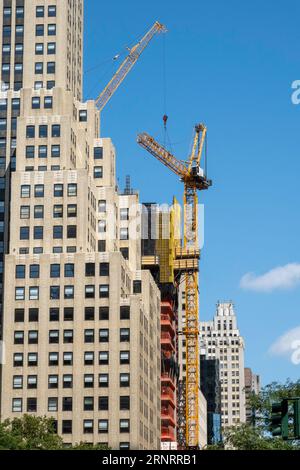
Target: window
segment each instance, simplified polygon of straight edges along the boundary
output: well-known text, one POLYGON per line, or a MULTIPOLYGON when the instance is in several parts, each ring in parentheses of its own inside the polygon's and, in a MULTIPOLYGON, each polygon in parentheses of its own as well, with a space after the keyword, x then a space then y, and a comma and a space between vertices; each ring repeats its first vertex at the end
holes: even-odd
POLYGON ((43 88, 43 82, 41 81, 35 81, 34 85, 34 89, 37 90, 39 90, 43 88))
POLYGON ((38 55, 43 55, 44 53, 44 44, 42 43, 36 43, 35 48, 35 54, 38 55))
POLYGON ((22 185, 21 188, 21 198, 29 198, 30 196, 30 185, 22 185))
POLYGON ((35 156, 35 147, 33 146, 26 146, 26 158, 34 158, 35 156))
POLYGON ((103 434, 103 433, 107 434, 109 429, 108 424, 108 420, 104 420, 102 419, 98 421, 98 432, 103 434))
POLYGON ((15 309, 15 321, 16 323, 20 323, 24 322, 24 309, 15 309))
POLYGON ((24 17, 24 7, 20 6, 17 6, 16 9, 16 18, 19 19, 23 19, 24 17))
POLYGON ((79 113, 79 121, 82 122, 87 122, 87 110, 80 110, 79 113))
POLYGON ((71 205, 68 205, 67 210, 67 214, 68 218, 73 218, 77 217, 77 205, 73 204, 69 204, 71 205))
POLYGON ((64 274, 66 278, 73 278, 75 274, 75 268, 74 264, 73 264, 67 263, 69 264, 65 264, 64 270, 64 274))
POLYGON ((23 36, 24 32, 24 26, 22 25, 16 25, 16 39, 17 37, 21 38, 19 37, 23 36))
POLYGON ((35 126, 30 125, 26 127, 26 138, 35 138, 35 126))
POLYGON ((104 240, 98 240, 98 252, 100 253, 104 253, 106 250, 106 241, 104 240))
POLYGON ((98 233, 105 233, 106 231, 106 222, 105 220, 101 220, 99 221, 98 222, 98 233))
POLYGON ((24 332, 22 331, 16 331, 14 334, 14 343, 15 345, 19 345, 24 344, 24 332))
POLYGON ((142 284, 140 280, 134 280, 133 283, 133 293, 136 294, 140 294, 142 291, 142 284))
POLYGON ((44 185, 35 185, 35 197, 39 198, 43 198, 44 196, 44 185))
POLYGON ((83 426, 83 430, 84 434, 93 434, 94 430, 94 424, 93 420, 84 420, 83 426))
POLYGON ((42 24, 37 24, 36 27, 36 34, 37 38, 39 36, 44 36, 44 25, 42 24))
POLYGON ((129 433, 130 431, 130 420, 128 419, 121 419, 120 422, 120 433, 129 433))
POLYGON ((60 287, 58 286, 51 286, 50 289, 50 300, 58 300, 60 297, 60 287))
POLYGON ((23 365, 23 354, 21 353, 15 353, 14 356, 14 367, 22 367, 23 365))
POLYGON ((58 366, 59 364, 59 354, 55 352, 51 352, 53 353, 49 353, 49 366, 58 366))
POLYGON ((34 206, 34 218, 37 219, 43 219, 44 217, 44 206, 40 205, 36 206, 34 206))
POLYGON ((99 342, 102 343, 108 343, 109 341, 109 330, 107 329, 100 329, 99 332, 99 342))
POLYGON ((120 309, 120 320, 129 320, 130 318, 130 306, 121 306, 120 309))
POLYGON ((54 397, 49 397, 48 400, 48 412, 57 412, 58 410, 58 398, 54 397))
POLYGON ((49 344, 58 344, 59 342, 59 330, 50 330, 49 333, 49 344))
POLYGON ((64 310, 64 321, 73 321, 74 319, 74 308, 72 307, 65 307, 64 310))
POLYGON ((62 434, 72 434, 72 421, 70 420, 63 420, 62 423, 62 434))
POLYGON ((77 184, 68 184, 68 195, 69 197, 73 197, 77 196, 77 184))
POLYGON ((98 205, 98 212, 101 213, 106 213, 106 201, 104 200, 99 200, 98 205))
POLYGON ((85 268, 85 276, 90 277, 94 277, 95 275, 95 263, 86 263, 85 268))
POLYGON ((99 374, 99 387, 102 388, 107 388, 109 385, 109 378, 108 374, 99 374))
POLYGON ((63 205, 55 205, 53 208, 53 217, 56 218, 63 218, 63 205))
POLYGON ((121 365, 130 364, 130 352, 128 351, 121 351, 120 354, 120 363, 121 365))
POLYGON ((56 24, 48 24, 48 36, 51 36, 56 35, 56 24))
POLYGON ((61 128, 59 124, 55 124, 53 125, 52 126, 52 137, 55 138, 56 138, 60 137, 61 133, 61 128))
POLYGON ((40 145, 38 149, 38 157, 41 159, 43 159, 47 158, 48 151, 47 146, 44 145, 40 145))
POLYGON ((94 307, 85 307, 85 321, 93 321, 95 318, 95 311, 94 307))
POLYGON ((126 328, 121 328, 120 331, 120 342, 129 342, 130 340, 130 329, 126 328))
POLYGON ((53 98, 50 96, 46 96, 44 99, 44 108, 47 109, 52 109, 53 107, 53 98))
POLYGON ((100 353, 99 351, 99 365, 108 365, 109 363, 109 352, 105 351, 101 351, 100 353))
POLYGON ((40 97, 33 97, 32 100, 32 109, 40 109, 40 97))
POLYGON ((34 367, 38 365, 38 354, 36 353, 29 353, 28 356, 28 366, 34 366, 34 367))
POLYGON ((75 239, 77 236, 77 226, 75 225, 68 225, 67 228, 67 238, 70 239, 75 239))
POLYGON ((99 307, 99 320, 109 320, 109 307, 99 307))
POLYGON ((23 387, 23 376, 13 376, 13 389, 22 389, 23 387))
POLYGON ((87 328, 84 332, 84 339, 85 343, 94 343, 94 330, 88 329, 87 328))
POLYGON ((27 388, 30 389, 37 389, 37 384, 38 380, 36 375, 30 375, 29 377, 28 375, 27 382, 27 388))
POLYGON ((42 75, 44 70, 44 66, 43 62, 36 62, 35 65, 35 74, 38 75, 42 75))
POLYGON ((50 90, 54 88, 55 86, 55 81, 51 80, 47 81, 47 89, 50 90))
POLYGON ((120 396, 120 411, 125 410, 130 410, 130 397, 128 396, 120 396))
POLYGON ((54 158, 59 158, 60 156, 60 145, 52 145, 51 150, 51 157, 54 158))
POLYGON ((22 412, 22 399, 20 398, 14 398, 12 401, 12 412, 22 412))
POLYGON ((55 184, 54 187, 54 197, 63 197, 63 188, 64 190, 63 184, 55 184))
POLYGON ((73 402, 72 397, 63 397, 62 402, 62 411, 72 411, 72 406, 73 402))
POLYGON ((84 407, 83 405, 84 411, 94 411, 94 398, 92 397, 84 397, 84 407))
POLYGON ((94 159, 103 159, 103 148, 101 147, 95 147, 94 150, 94 159))
POLYGON ((35 308, 30 308, 29 311, 29 322, 35 323, 33 322, 38 322, 39 318, 39 309, 35 308))
POLYGON ((54 42, 48 42, 47 47, 47 53, 48 55, 55 54, 56 54, 56 43, 54 42))
POLYGON ((121 373, 120 376, 120 387, 129 387, 130 385, 130 374, 125 373, 121 373))
POLYGON ((94 365, 94 353, 92 352, 85 352, 84 357, 84 365, 94 365))
POLYGON ((99 288, 99 294, 100 298, 109 298, 109 285, 100 285, 99 288))
POLYGON ((93 285, 89 285, 85 286, 85 298, 95 298, 95 286, 93 285))
POLYGON ((43 227, 41 226, 37 226, 35 227, 34 228, 34 240, 42 240, 43 238, 43 227))
POLYGON ((100 267, 99 272, 100 276, 106 277, 109 276, 109 263, 100 263, 100 267))
POLYGON ((51 308, 49 311, 49 321, 52 322, 58 322, 59 320, 59 309, 57 308, 51 308))
POLYGON ((109 397, 105 396, 101 396, 103 397, 99 397, 98 402, 98 407, 99 411, 107 411, 109 408, 109 397))
POLYGON ((63 388, 72 388, 73 386, 73 376, 68 374, 69 375, 64 375, 63 378, 63 388))
POLYGON ((25 288, 23 287, 16 287, 15 290, 15 300, 18 301, 25 300, 25 288))
POLYGON ((123 208, 121 209, 120 210, 120 220, 123 221, 128 221, 129 219, 129 208, 123 208))
POLYGON ((63 365, 66 366, 72 366, 73 364, 73 353, 71 352, 65 352, 63 356, 63 365))
POLYGON ((84 388, 93 388, 94 386, 94 375, 90 374, 85 374, 84 377, 84 388))
POLYGON ((28 334, 28 344, 38 344, 38 331, 29 331, 28 334))
POLYGON ((25 267, 26 269, 25 265, 17 265, 16 268, 16 279, 25 279, 25 267))
POLYGON ((36 15, 37 19, 39 17, 44 17, 44 6, 37 6, 36 9, 36 15))
POLYGON ((94 177, 95 179, 99 179, 103 178, 103 167, 101 166, 95 166, 94 169, 94 177))
POLYGON ((73 342, 73 330, 64 330, 63 340, 64 344, 72 344, 73 342))
POLYGON ((54 226, 53 229, 53 238, 56 239, 62 239, 63 237, 63 226, 54 226))
MULTIPOLYGON (((48 62, 47 65, 47 73, 50 74, 55 74, 56 69, 56 65, 55 62, 48 62)), ((58 137, 53 135, 52 135, 52 137, 58 137)))
POLYGON ((120 240, 128 240, 129 238, 129 232, 128 228, 121 228, 120 231, 120 240))
POLYGON ((48 16, 51 17, 56 17, 56 7, 55 5, 51 5, 49 6, 48 7, 48 16))
POLYGON ((65 286, 64 289, 64 298, 67 299, 74 299, 74 286, 65 286))
POLYGON ((48 136, 48 126, 46 125, 40 125, 39 128, 39 138, 47 138, 48 136))
POLYGON ((30 265, 30 277, 31 279, 35 279, 39 278, 40 266, 38 265, 30 265))
POLYGON ((128 442, 120 442, 119 449, 120 450, 130 450, 130 443, 128 442))
POLYGON ((50 277, 53 278, 60 278, 60 265, 58 264, 51 264, 50 269, 50 277))
POLYGON ((35 398, 28 398, 27 401, 27 412, 36 412, 37 410, 37 399, 35 398))

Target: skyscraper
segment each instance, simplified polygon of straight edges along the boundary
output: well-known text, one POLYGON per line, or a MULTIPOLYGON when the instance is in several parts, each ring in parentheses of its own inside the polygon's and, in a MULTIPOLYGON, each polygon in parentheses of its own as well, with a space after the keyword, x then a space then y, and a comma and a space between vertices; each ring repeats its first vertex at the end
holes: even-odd
POLYGON ((250 402, 250 399, 252 395, 258 395, 260 391, 260 376, 252 372, 251 368, 245 368, 245 383, 246 405, 246 420, 248 424, 252 424, 254 420, 255 417, 253 409, 250 402))
POLYGON ((160 292, 150 273, 141 267, 140 215, 137 194, 119 194, 116 187, 116 153, 111 140, 100 136, 100 117, 93 101, 82 102, 83 0, 0 0, 0 26, 2 30, 2 84, 0 125, 1 191, 3 214, 1 248, 5 253, 3 323, 3 337, 6 347, 6 362, 2 369, 1 402, 1 419, 19 417, 24 413, 53 417, 59 432, 67 446, 84 441, 94 444, 105 443, 115 449, 160 449, 160 384, 161 366, 160 343, 160 292))
POLYGON ((232 302, 217 303, 217 312, 212 321, 204 322, 200 322, 201 347, 205 349, 208 359, 218 359, 220 363, 221 397, 221 408, 222 426, 225 427, 245 422, 246 418, 245 407, 245 390, 244 367, 244 342, 237 325, 237 319, 232 302))

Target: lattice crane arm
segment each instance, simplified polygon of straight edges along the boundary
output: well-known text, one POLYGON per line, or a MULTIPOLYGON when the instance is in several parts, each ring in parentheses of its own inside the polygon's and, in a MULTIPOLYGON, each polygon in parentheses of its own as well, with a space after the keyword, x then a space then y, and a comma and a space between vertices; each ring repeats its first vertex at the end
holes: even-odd
POLYGON ((166 27, 157 21, 145 35, 141 40, 141 41, 131 48, 128 55, 123 62, 113 77, 105 88, 96 100, 96 106, 101 112, 124 80, 132 68, 138 60, 142 53, 156 34, 162 32, 166 32, 166 27))
POLYGON ((191 171, 192 167, 195 166, 199 167, 200 165, 202 155, 205 141, 207 133, 207 129, 205 125, 203 124, 199 124, 195 126, 195 134, 192 151, 189 162, 189 171, 191 171))
POLYGON ((188 176, 188 171, 185 165, 181 162, 174 156, 168 151, 152 137, 148 133, 143 133, 138 135, 137 140, 138 144, 146 150, 162 163, 176 174, 182 178, 188 176))

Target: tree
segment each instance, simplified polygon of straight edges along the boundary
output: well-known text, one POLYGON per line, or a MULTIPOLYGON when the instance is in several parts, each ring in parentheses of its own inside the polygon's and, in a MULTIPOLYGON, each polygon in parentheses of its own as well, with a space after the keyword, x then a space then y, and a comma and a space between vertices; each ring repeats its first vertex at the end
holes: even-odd
POLYGON ((272 403, 281 401, 286 398, 300 397, 300 381, 294 382, 287 380, 285 384, 274 382, 264 387, 258 395, 253 394, 249 398, 253 413, 253 421, 252 425, 242 424, 228 428, 223 433, 223 443, 218 446, 212 446, 207 448, 210 450, 219 450, 223 449, 234 450, 300 450, 300 441, 285 441, 281 438, 273 438, 269 430, 271 418, 271 413, 272 403))

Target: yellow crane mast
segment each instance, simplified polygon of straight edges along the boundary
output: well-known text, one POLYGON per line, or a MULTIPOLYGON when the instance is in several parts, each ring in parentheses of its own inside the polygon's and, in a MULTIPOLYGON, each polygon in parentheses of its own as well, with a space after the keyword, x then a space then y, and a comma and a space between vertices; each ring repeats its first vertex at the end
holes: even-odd
POLYGON ((207 132, 205 125, 200 124, 195 127, 195 134, 192 151, 188 162, 183 162, 179 160, 146 133, 138 134, 137 143, 146 150, 178 176, 184 184, 184 240, 183 247, 177 255, 182 260, 197 260, 191 264, 187 262, 184 268, 184 262, 181 262, 181 269, 185 277, 186 309, 186 322, 183 332, 186 342, 186 370, 185 413, 186 420, 185 427, 186 432, 185 445, 189 448, 198 448, 199 442, 199 353, 198 349, 199 329, 198 271, 200 254, 198 236, 198 191, 206 190, 213 184, 207 178, 200 165, 207 132))
POLYGON ((99 96, 96 100, 96 106, 101 112, 124 80, 143 52, 155 35, 162 32, 167 32, 166 27, 157 21, 156 21, 151 28, 138 43, 131 48, 128 55, 123 62, 113 77, 99 96))

